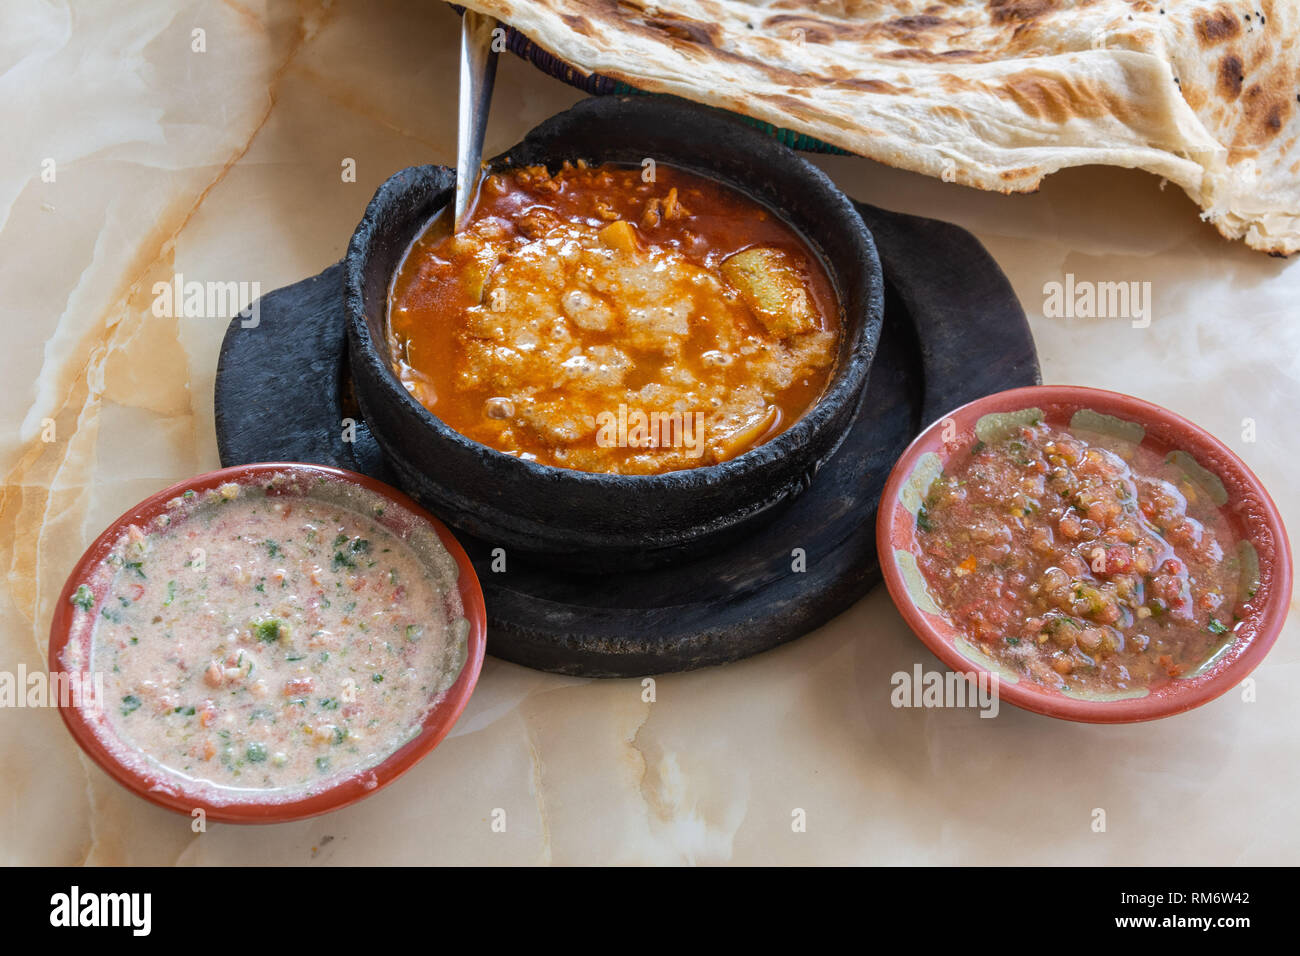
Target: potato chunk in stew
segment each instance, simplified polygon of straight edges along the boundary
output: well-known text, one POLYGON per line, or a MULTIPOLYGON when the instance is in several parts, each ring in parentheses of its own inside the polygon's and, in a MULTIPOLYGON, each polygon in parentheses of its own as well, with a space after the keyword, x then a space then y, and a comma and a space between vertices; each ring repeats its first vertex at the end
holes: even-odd
POLYGON ((811 331, 816 327, 816 321, 803 281, 784 253, 779 250, 761 247, 748 249, 731 256, 722 263, 721 269, 728 281, 737 288, 769 332, 780 338, 811 331))

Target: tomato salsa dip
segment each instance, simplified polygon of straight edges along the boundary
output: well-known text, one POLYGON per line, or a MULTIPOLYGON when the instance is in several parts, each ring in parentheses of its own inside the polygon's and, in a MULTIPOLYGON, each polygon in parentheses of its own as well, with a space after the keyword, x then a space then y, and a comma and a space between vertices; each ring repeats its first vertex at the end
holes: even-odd
POLYGON ((116 759, 162 788, 217 804, 296 801, 372 768, 420 733, 425 716, 457 678, 464 663, 468 630, 457 585, 458 566, 434 533, 376 493, 346 482, 279 471, 256 482, 229 482, 203 492, 186 491, 144 526, 131 523, 70 597, 74 619, 62 663, 68 670, 102 674, 104 690, 89 724, 116 759))
POLYGON ((759 202, 708 178, 660 164, 652 169, 567 162, 553 174, 541 166, 500 169, 483 177, 471 216, 456 235, 440 213, 412 244, 394 278, 389 297, 389 346, 399 379, 415 398, 451 428, 500 452, 542 464, 600 473, 653 474, 723 462, 773 438, 792 425, 822 394, 835 364, 842 323, 831 282, 818 257, 798 233, 759 202))
POLYGON ((1162 452, 1142 443, 1141 427, 1087 410, 1076 412, 1067 427, 1048 424, 1037 409, 982 418, 973 443, 955 452, 929 485, 916 512, 917 567, 934 602, 975 647, 1007 672, 1073 695, 1105 698, 1139 695, 1172 680, 1201 672, 1231 640, 1258 588, 1259 566, 1253 547, 1236 533, 1222 509, 1223 485, 1181 451, 1162 452))

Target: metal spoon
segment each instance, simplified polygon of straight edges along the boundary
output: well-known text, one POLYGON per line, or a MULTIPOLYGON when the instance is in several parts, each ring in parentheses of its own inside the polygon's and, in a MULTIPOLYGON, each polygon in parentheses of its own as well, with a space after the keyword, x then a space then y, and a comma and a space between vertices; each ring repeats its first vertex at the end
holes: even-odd
POLYGON ((482 161, 482 151, 497 63, 497 53, 492 49, 493 33, 498 24, 493 17, 466 9, 462 18, 458 110, 457 173, 454 212, 454 230, 460 232, 479 177, 482 161))

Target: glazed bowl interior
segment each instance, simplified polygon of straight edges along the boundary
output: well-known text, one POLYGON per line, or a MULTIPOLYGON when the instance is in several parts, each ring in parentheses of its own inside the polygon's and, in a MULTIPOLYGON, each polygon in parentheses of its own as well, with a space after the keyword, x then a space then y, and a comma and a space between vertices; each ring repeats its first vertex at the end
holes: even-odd
POLYGON ((1040 714, 1084 722, 1113 723, 1148 720, 1180 713, 1214 699, 1242 681, 1269 651, 1281 628, 1290 602, 1292 573, 1289 543, 1278 510, 1261 484, 1240 459, 1208 432, 1159 406, 1118 393, 1076 386, 1033 386, 995 394, 961 407, 924 430, 898 461, 884 489, 877 525, 877 543, 888 592, 913 631, 947 666, 960 673, 996 672, 1000 698, 1040 714), (1107 695, 1050 688, 1015 674, 984 654, 952 623, 931 594, 918 565, 917 512, 932 482, 956 455, 966 452, 974 442, 1037 418, 1052 426, 1101 434, 1143 446, 1161 455, 1221 509, 1239 542, 1244 573, 1257 574, 1258 584, 1238 625, 1203 665, 1156 686, 1107 695))
POLYGON ((599 564, 608 556, 654 553, 669 558, 680 554, 679 545, 706 545, 797 494, 836 449, 860 403, 879 336, 883 303, 883 280, 871 235, 853 205, 822 172, 776 141, 729 115, 670 97, 596 97, 542 124, 517 146, 488 163, 493 169, 543 164, 555 172, 565 160, 640 165, 648 159, 692 172, 744 193, 770 209, 798 232, 825 267, 838 302, 842 332, 835 368, 820 398, 783 433, 735 458, 714 465, 650 475, 616 475, 557 468, 505 454, 460 435, 427 410, 400 383, 387 342, 388 301, 393 277, 411 244, 453 196, 455 173, 440 166, 400 171, 379 190, 349 248, 345 277, 351 367, 361 409, 405 488, 457 526, 494 541, 553 556, 595 555, 599 564))
POLYGON ((298 463, 258 463, 209 472, 162 490, 117 519, 91 544, 70 575, 57 604, 52 623, 48 657, 51 674, 75 675, 84 681, 93 680, 93 624, 108 597, 112 578, 98 571, 132 525, 142 529, 165 526, 189 491, 200 495, 229 483, 268 488, 268 494, 315 498, 353 508, 365 502, 380 503, 368 514, 379 524, 408 544, 420 560, 440 547, 455 563, 463 626, 451 649, 453 663, 417 734, 377 764, 361 769, 321 789, 305 790, 301 795, 287 794, 273 801, 227 793, 211 798, 207 789, 191 793, 173 776, 132 758, 134 748, 115 734, 103 711, 105 701, 87 707, 74 700, 60 700, 61 715, 80 747, 119 783, 155 804, 189 815, 201 809, 209 821, 237 823, 275 823, 307 817, 345 807, 389 784, 431 751, 448 733, 468 701, 480 673, 486 645, 486 621, 481 588, 467 556, 449 530, 402 493, 365 476, 329 467, 298 463), (74 613, 73 597, 83 585, 94 595, 88 614, 74 613))

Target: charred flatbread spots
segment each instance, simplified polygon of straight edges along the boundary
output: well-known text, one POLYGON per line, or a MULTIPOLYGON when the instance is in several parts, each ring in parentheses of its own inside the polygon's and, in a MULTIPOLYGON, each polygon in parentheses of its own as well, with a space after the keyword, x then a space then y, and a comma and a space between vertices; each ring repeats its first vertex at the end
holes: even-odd
POLYGON ((898 167, 993 191, 1032 191, 1051 172, 1071 166, 1102 164, 1145 169, 1182 187, 1223 235, 1265 252, 1288 255, 1300 248, 1300 120, 1300 5, 1287 0, 804 0, 466 0, 465 5, 498 17, 577 69, 746 114, 898 167))

